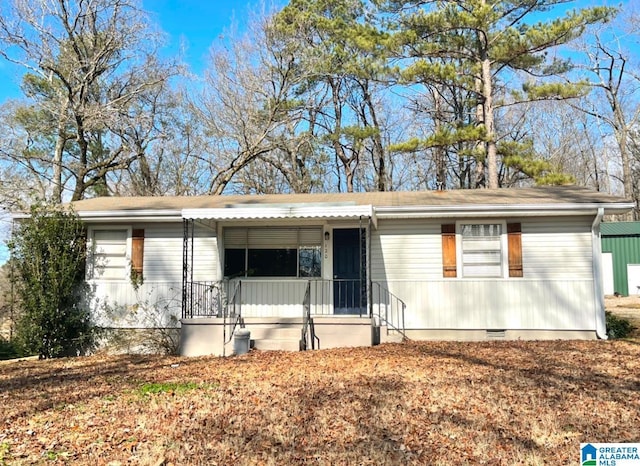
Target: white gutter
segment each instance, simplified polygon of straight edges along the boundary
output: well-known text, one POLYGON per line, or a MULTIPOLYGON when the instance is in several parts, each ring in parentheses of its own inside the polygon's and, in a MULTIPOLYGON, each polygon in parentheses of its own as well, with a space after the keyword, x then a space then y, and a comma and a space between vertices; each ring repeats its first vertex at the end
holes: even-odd
POLYGON ((594 284, 595 312, 596 334, 600 339, 608 339, 606 332, 606 320, 605 313, 604 294, 602 284, 602 257, 601 250, 600 227, 601 222, 604 215, 604 208, 599 208, 592 224, 592 256, 594 284))
POLYGON ((623 213, 634 207, 635 203, 608 203, 604 204, 598 203, 568 203, 566 204, 538 204, 490 205, 426 206, 385 206, 373 207, 374 213, 378 218, 446 218, 476 215, 495 217, 507 214, 514 216, 541 215, 550 215, 554 216, 567 215, 586 215, 595 213, 602 209, 612 214, 623 213))
MULTIPOLYGON (((76 213, 82 220, 125 221, 129 221, 133 219, 137 221, 162 222, 163 221, 182 221, 181 210, 156 210, 152 209, 136 210, 125 210, 93 211, 76 211, 76 213)), ((17 212, 12 214, 12 218, 17 220, 22 219, 31 218, 30 212, 17 212)))

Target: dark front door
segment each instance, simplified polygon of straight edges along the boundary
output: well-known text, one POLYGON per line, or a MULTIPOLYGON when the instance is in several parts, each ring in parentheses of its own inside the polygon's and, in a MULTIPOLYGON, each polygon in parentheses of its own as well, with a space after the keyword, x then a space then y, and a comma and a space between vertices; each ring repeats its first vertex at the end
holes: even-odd
POLYGON ((334 283, 334 314, 356 314, 361 315, 366 314, 366 240, 364 229, 352 228, 348 229, 333 229, 333 261, 334 283))

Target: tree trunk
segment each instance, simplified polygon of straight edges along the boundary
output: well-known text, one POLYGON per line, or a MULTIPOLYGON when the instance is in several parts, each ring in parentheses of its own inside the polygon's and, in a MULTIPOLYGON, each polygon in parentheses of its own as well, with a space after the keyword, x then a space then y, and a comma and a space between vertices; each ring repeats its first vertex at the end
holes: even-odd
POLYGON ((65 99, 65 102, 60 111, 58 118, 56 137, 56 142, 54 150, 53 165, 53 188, 52 201, 55 203, 62 203, 62 193, 63 189, 62 182, 62 162, 67 138, 66 131, 66 116, 68 108, 68 99, 65 99))
MULTIPOLYGON (((436 190, 446 190, 446 173, 445 148, 442 146, 437 146, 434 150, 436 174, 436 190)), ((434 106, 435 113, 434 122, 436 135, 440 132, 443 119, 442 110, 442 98, 440 92, 434 92, 434 106)))
MULTIPOLYGON (((485 157, 481 158, 476 158, 476 162, 475 179, 473 185, 475 189, 480 188, 485 186, 485 180, 486 144, 479 140, 476 149, 482 147, 485 157)), ((485 109, 483 99, 483 84, 481 78, 477 77, 474 84, 475 84, 476 97, 478 101, 476 107, 476 124, 485 126, 485 109)), ((471 182, 469 182, 469 188, 471 188, 471 182)))
POLYGON ((498 182, 497 157, 497 151, 494 124, 494 118, 492 96, 493 88, 492 84, 491 65, 490 61, 488 57, 484 57, 482 64, 482 87, 484 118, 484 122, 486 133, 486 151, 487 157, 486 161, 488 180, 488 188, 495 189, 499 187, 498 182))
MULTIPOLYGON (((377 160, 376 176, 377 180, 377 191, 387 191, 389 182, 386 166, 384 148, 375 106, 371 95, 368 88, 368 83, 360 83, 363 93, 363 99, 369 111, 372 125, 376 130, 372 137, 374 160, 374 167, 375 165, 375 160, 377 160)), ((363 120, 366 124, 364 112, 363 113, 363 120)))
MULTIPOLYGON (((624 193, 624 197, 628 199, 635 199, 634 193, 630 158, 629 154, 628 135, 628 128, 623 114, 619 106, 613 106, 614 131, 620 154, 622 169, 622 178, 624 193)), ((624 219, 630 221, 634 220, 634 210, 624 215, 624 219)))

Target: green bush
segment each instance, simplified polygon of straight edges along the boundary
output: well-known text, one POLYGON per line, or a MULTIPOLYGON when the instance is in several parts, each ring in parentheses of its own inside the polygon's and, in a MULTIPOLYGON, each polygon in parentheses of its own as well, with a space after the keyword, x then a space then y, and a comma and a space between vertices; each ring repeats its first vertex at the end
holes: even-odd
POLYGON ((37 354, 42 358, 46 358, 75 355, 86 351, 93 343, 93 331, 85 304, 88 290, 84 280, 86 249, 86 238, 84 226, 75 213, 67 211, 60 207, 39 205, 32 207, 29 218, 19 222, 9 245, 15 268, 15 288, 21 304, 22 314, 16 326, 16 341, 20 350, 26 353, 37 354))
POLYGON ((12 342, 0 337, 0 360, 12 359, 17 358, 23 356, 23 354, 16 345, 12 342))
POLYGON ((605 312, 606 318, 607 335, 612 339, 626 338, 632 333, 635 328, 628 320, 617 316, 608 311, 605 312))

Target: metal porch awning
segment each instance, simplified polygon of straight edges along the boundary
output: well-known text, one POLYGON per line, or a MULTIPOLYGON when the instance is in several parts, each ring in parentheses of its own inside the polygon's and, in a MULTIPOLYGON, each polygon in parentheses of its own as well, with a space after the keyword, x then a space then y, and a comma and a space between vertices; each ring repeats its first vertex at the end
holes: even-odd
POLYGON ((225 221, 223 220, 258 220, 281 219, 357 219, 365 217, 374 218, 373 205, 311 205, 307 204, 273 205, 256 204, 251 206, 241 205, 237 206, 231 205, 224 208, 208 208, 182 209, 182 219, 225 221))

